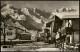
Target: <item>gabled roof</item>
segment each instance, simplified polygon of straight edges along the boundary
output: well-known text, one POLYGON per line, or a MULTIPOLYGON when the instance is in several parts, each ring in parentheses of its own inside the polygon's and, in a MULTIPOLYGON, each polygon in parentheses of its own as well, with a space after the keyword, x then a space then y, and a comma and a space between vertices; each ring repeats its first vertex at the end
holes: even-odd
POLYGON ((75 18, 79 18, 79 12, 67 12, 55 13, 53 11, 52 15, 53 14, 57 16, 62 19, 68 19, 69 18, 70 19, 75 18))

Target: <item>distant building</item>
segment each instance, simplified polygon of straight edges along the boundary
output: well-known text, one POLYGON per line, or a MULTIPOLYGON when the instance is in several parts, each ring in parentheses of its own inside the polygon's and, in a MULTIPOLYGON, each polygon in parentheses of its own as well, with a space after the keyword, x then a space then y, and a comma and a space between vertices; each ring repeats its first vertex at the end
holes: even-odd
POLYGON ((31 34, 31 40, 36 41, 36 39, 38 31, 36 30, 29 30, 29 31, 31 34))
POLYGON ((51 17, 53 19, 51 21, 46 23, 46 26, 45 33, 50 33, 51 38, 53 42, 55 41, 53 41, 55 37, 56 39, 56 34, 58 31, 58 29, 62 26, 63 20, 58 17, 58 16, 55 15, 51 17))
MULTIPOLYGON (((11 39, 13 40, 19 39, 20 35, 23 33, 27 33, 28 31, 22 28, 19 28, 19 27, 13 27, 13 26, 10 26, 5 28, 6 40, 7 41, 11 39)), ((2 33, 2 36, 1 37, 3 39, 3 36, 4 36, 3 34, 4 34, 4 33, 2 33)), ((2 32, 4 32, 2 31, 2 32)), ((4 30, 4 29, 3 29, 4 30)))

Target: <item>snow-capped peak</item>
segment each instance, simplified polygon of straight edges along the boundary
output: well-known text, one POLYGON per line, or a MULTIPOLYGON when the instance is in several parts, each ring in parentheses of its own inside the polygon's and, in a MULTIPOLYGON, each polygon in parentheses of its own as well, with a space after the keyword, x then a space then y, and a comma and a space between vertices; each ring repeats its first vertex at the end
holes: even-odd
POLYGON ((34 9, 34 14, 36 12, 36 10, 35 12, 36 8, 32 8, 34 9))
POLYGON ((28 8, 22 8, 21 11, 27 15, 29 15, 29 13, 28 8))
POLYGON ((75 12, 77 10, 72 8, 66 8, 64 7, 59 9, 54 10, 54 11, 59 13, 64 12, 75 12))

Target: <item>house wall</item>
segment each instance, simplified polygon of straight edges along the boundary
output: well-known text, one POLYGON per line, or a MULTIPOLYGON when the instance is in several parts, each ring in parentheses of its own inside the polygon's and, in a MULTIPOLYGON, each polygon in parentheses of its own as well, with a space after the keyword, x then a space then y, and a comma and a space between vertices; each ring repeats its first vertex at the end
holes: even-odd
MULTIPOLYGON (((6 41, 10 39, 14 39, 16 37, 15 30, 16 29, 9 30, 7 27, 5 30, 6 37, 6 41), (8 33, 12 33, 12 35, 6 34, 8 33)), ((4 40, 4 35, 1 35, 1 40, 4 40)))
POLYGON ((73 19, 72 21, 74 32, 74 43, 78 43, 79 41, 79 18, 75 18, 77 19, 73 19))
POLYGON ((77 43, 79 42, 79 31, 75 31, 77 32, 74 32, 74 42, 77 43))
MULTIPOLYGON (((75 30, 74 34, 74 38, 72 35, 72 43, 74 39, 74 43, 78 43, 79 41, 79 19, 75 19, 73 20, 72 21, 73 29, 75 29, 74 32, 75 30), (77 30, 77 31, 76 32, 76 30, 77 30)), ((65 25, 64 23, 64 26, 67 25, 66 28, 68 26, 67 22, 65 25)))
POLYGON ((70 37, 71 37, 71 41, 70 39, 67 41, 70 41, 70 43, 77 43, 79 42, 79 31, 75 31, 77 32, 74 32, 74 38, 73 35, 66 35, 70 37), (74 39, 74 42, 73 41, 74 39))
POLYGON ((36 39, 37 34, 37 30, 29 30, 29 31, 31 34, 31 40, 35 41, 36 39))
POLYGON ((79 19, 74 19, 73 21, 72 19, 73 29, 79 30, 79 19))
POLYGON ((15 30, 16 29, 8 30, 10 29, 5 29, 6 39, 6 40, 13 39, 16 37, 15 30), (7 33, 12 33, 12 35, 7 35, 7 33))

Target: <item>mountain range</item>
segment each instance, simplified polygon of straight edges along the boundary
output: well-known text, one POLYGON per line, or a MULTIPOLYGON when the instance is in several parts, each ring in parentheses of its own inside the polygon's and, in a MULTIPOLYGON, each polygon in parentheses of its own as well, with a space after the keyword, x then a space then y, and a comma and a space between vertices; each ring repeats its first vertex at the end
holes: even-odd
MULTIPOLYGON (((47 12, 45 10, 41 10, 37 8, 28 8, 28 7, 24 7, 24 8, 17 8, 7 3, 7 4, 4 4, 1 6, 1 17, 3 20, 2 22, 4 21, 4 18, 6 21, 5 23, 6 23, 6 25, 19 26, 19 25, 26 28, 26 29, 28 29, 28 30, 42 30, 46 22, 47 22, 53 19, 52 18, 54 15, 53 16, 51 12, 47 12), (16 24, 16 21, 18 24, 16 24), (20 24, 18 25, 18 24, 20 24)), ((69 9, 69 8, 62 8, 60 9, 59 10, 57 9, 54 12, 65 12, 66 11, 70 12, 70 11, 77 11, 73 9, 69 9)))
POLYGON ((49 18, 49 16, 52 14, 43 10, 40 10, 36 8, 28 8, 28 7, 25 7, 25 8, 17 8, 9 4, 5 4, 1 6, 1 16, 3 16, 2 18, 4 18, 6 20, 6 23, 8 25, 8 24, 10 25, 13 24, 15 26, 15 22, 19 23, 21 25, 27 29, 29 30, 42 30, 42 28, 44 26, 45 22, 47 22, 49 18), (14 21, 16 21, 14 22, 14 21))

